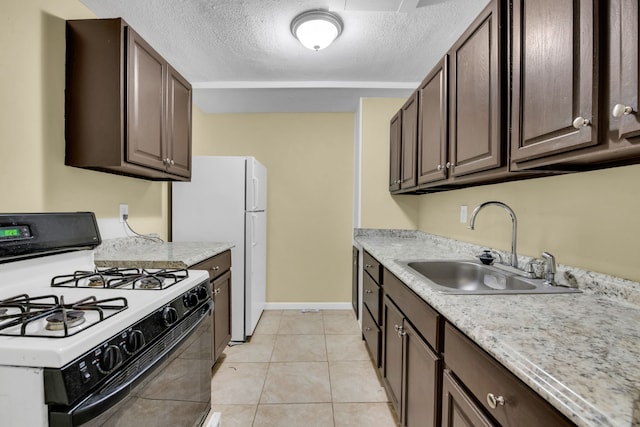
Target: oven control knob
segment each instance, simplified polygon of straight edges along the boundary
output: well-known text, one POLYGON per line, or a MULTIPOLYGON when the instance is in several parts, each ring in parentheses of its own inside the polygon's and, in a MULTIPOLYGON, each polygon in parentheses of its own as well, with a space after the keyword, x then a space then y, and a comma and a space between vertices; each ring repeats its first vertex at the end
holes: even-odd
POLYGON ((196 291, 197 295, 200 300, 204 300, 209 297, 209 293, 206 287, 204 286, 199 286, 196 291))
POLYGON ((115 345, 109 345, 103 352, 103 354, 98 365, 102 373, 108 373, 115 369, 122 361, 122 354, 119 347, 115 345))
POLYGON ((165 307, 162 313, 162 318, 165 324, 165 326, 169 326, 176 322, 178 319, 178 314, 176 309, 172 307, 168 306, 166 307, 165 307))
POLYGON ((135 353, 141 349, 145 345, 145 340, 142 331, 138 330, 132 330, 128 335, 125 344, 124 348, 126 352, 130 355, 135 353))
POLYGON ((197 294, 193 292, 189 292, 189 293, 184 295, 183 300, 184 306, 188 308, 192 308, 196 306, 197 305, 199 300, 197 294))

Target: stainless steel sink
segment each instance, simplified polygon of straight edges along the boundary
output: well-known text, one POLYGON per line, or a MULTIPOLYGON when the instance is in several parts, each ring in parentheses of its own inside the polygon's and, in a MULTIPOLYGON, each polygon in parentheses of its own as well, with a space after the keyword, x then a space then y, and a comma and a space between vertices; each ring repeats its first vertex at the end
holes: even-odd
POLYGON ((572 288, 546 285, 542 279, 529 279, 525 277, 472 261, 452 260, 438 260, 430 261, 417 260, 415 261, 398 261, 399 264, 407 266, 410 270, 427 279, 432 287, 440 292, 452 294, 501 294, 574 293, 582 291, 572 288))

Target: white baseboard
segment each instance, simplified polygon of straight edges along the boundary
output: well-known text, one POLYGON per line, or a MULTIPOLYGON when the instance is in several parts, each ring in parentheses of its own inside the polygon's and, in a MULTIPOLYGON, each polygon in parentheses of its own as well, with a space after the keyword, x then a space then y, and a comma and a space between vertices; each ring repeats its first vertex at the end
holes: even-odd
POLYGON ((269 302, 265 304, 265 310, 351 310, 352 306, 350 302, 317 303, 311 302, 279 303, 269 302))

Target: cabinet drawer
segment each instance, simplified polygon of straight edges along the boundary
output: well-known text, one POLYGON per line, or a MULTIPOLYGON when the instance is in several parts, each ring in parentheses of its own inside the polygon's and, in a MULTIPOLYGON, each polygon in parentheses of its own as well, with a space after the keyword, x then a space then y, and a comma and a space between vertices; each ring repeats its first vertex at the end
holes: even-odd
POLYGON ((487 417, 484 412, 467 393, 462 386, 458 383, 449 370, 445 370, 443 374, 443 390, 442 413, 442 427, 455 427, 458 425, 457 420, 467 420, 469 425, 480 427, 496 427, 496 424, 487 417))
POLYGON ((373 318, 379 326, 381 323, 381 288, 369 275, 365 274, 363 278, 363 303, 367 306, 370 311, 373 318))
POLYGON ((526 385, 459 331, 447 323, 445 327, 444 348, 444 359, 447 368, 455 374, 488 413, 503 426, 533 427, 546 425, 561 426, 570 426, 575 425, 570 422, 559 412, 526 385), (504 398, 504 403, 491 408, 488 401, 491 395, 504 398))
POLYGON ((362 311, 363 316, 362 319, 362 331, 364 339, 374 362, 377 367, 380 367, 380 354, 381 330, 366 307, 362 311))
POLYGON ((369 252, 364 251, 363 256, 363 267, 364 271, 368 272, 377 284, 382 284, 382 273, 381 275, 382 268, 380 263, 368 253, 369 252))
POLYGON ((385 294, 389 296, 398 307, 411 322, 418 332, 438 354, 442 350, 441 328, 442 316, 425 302, 409 288, 391 273, 388 270, 384 269, 385 294))
POLYGON ((220 254, 205 260, 188 268, 198 270, 207 270, 212 280, 223 274, 223 273, 231 269, 231 253, 229 250, 220 254))

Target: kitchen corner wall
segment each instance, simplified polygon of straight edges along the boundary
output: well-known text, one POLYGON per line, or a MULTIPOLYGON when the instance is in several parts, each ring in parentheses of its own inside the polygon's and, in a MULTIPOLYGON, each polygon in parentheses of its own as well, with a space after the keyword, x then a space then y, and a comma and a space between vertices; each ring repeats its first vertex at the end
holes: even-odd
POLYGON ((156 232, 166 239, 168 228, 168 211, 167 184, 153 182, 64 166, 65 23, 67 19, 96 18, 79 0, 0 1, 0 88, 2 95, 0 99, 0 150, 3 156, 0 171, 3 193, 0 199, 0 213, 70 211, 94 211, 99 219, 117 218, 120 203, 129 203, 130 221, 133 228, 142 233, 156 232))
POLYGON ((390 134, 389 125, 391 117, 403 106, 407 99, 395 98, 364 98, 361 103, 361 180, 361 222, 355 226, 359 228, 387 228, 416 229, 418 225, 419 213, 419 201, 415 196, 407 195, 392 196, 388 191, 389 183, 389 159, 390 151, 389 140, 390 134))
POLYGON ((254 156, 268 169, 267 232, 267 303, 343 303, 351 300, 351 271, 353 151, 354 113, 205 114, 194 106, 193 125, 193 155, 254 156))

